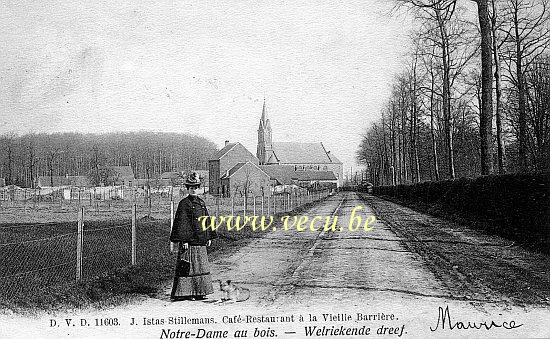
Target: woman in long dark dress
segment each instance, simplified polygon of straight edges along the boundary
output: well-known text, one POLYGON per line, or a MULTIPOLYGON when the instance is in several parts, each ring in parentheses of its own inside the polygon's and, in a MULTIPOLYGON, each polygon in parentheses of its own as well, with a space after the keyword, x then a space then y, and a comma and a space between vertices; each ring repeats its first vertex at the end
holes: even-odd
POLYGON ((178 263, 182 260, 189 261, 189 272, 182 272, 176 263, 176 269, 171 296, 171 300, 200 300, 205 299, 206 295, 214 293, 206 247, 210 245, 212 239, 217 237, 216 233, 211 230, 203 231, 198 220, 199 217, 209 215, 205 204, 201 198, 197 196, 196 191, 200 186, 200 180, 196 172, 192 172, 186 179, 185 185, 189 192, 188 196, 182 199, 179 204, 175 215, 174 222, 170 237, 170 241, 178 244, 178 263))

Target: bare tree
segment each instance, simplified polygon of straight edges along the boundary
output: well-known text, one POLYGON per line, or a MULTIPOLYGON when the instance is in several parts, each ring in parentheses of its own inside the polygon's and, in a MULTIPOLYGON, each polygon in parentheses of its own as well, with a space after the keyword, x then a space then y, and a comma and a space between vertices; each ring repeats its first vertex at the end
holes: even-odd
POLYGON ((497 154, 497 158, 498 170, 500 174, 506 173, 506 155, 504 141, 503 120, 502 97, 500 51, 500 48, 503 42, 499 38, 499 32, 498 28, 499 24, 498 19, 498 13, 496 4, 496 0, 491 0, 491 23, 492 43, 492 47, 494 66, 495 94, 495 106, 496 128, 497 154))
POLYGON ((507 48, 505 61, 508 65, 509 75, 508 80, 516 87, 517 105, 517 122, 518 126, 517 133, 519 164, 520 170, 528 170, 527 143, 528 134, 527 125, 526 92, 525 75, 530 66, 536 58, 544 53, 550 43, 550 30, 548 26, 549 19, 548 0, 507 0, 502 11, 504 23, 501 28, 505 35, 505 44, 507 48))
POLYGON ((5 162, 6 160, 5 166, 7 167, 7 171, 6 184, 9 185, 14 184, 14 177, 15 157, 16 153, 15 146, 16 146, 15 142, 16 134, 11 132, 6 134, 2 138, 2 143, 4 147, 5 157, 5 162))
POLYGON ((480 48, 481 46, 481 98, 480 121, 480 145, 481 167, 481 174, 485 175, 493 173, 492 148, 492 113, 493 109, 492 92, 493 75, 492 74, 492 42, 491 23, 489 13, 489 5, 488 0, 476 0, 478 11, 478 17, 481 39, 480 48))

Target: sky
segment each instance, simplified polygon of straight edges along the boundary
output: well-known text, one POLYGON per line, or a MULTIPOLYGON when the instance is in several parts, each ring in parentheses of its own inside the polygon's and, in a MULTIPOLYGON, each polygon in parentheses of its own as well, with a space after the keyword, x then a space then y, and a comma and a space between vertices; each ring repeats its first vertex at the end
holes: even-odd
POLYGON ((399 72, 408 49, 410 20, 404 13, 392 14, 392 0, 333 1, 251 1, 184 1, 73 1, 0 1, 0 133, 57 132, 165 131, 196 134, 208 138, 221 148, 225 140, 238 141, 255 154, 257 143, 257 130, 264 97, 273 131, 273 141, 321 142, 344 163, 345 172, 355 166, 355 154, 364 131, 378 116, 389 95, 392 77, 399 72))

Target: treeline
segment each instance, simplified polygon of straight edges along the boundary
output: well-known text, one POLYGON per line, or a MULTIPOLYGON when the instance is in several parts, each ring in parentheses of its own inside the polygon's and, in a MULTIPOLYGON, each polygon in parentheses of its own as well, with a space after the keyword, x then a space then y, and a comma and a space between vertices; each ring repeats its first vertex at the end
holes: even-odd
POLYGON ((474 2, 462 0, 395 0, 399 7, 403 6, 414 13, 418 25, 411 37, 412 47, 405 61, 403 71, 395 76, 392 92, 378 120, 369 127, 364 135, 357 154, 358 160, 367 166, 369 180, 376 185, 391 185, 495 173, 550 171, 550 55, 548 51, 550 36, 548 0, 478 0, 474 2))
POLYGON ((192 135, 175 133, 137 132, 119 132, 103 134, 61 133, 49 134, 44 133, 19 135, 8 133, 0 136, 0 178, 4 178, 7 185, 13 184, 23 187, 33 187, 35 180, 38 176, 93 175, 102 166, 131 166, 136 178, 154 178, 167 171, 187 171, 193 169, 207 169, 208 159, 218 150, 214 143, 202 137, 192 135))

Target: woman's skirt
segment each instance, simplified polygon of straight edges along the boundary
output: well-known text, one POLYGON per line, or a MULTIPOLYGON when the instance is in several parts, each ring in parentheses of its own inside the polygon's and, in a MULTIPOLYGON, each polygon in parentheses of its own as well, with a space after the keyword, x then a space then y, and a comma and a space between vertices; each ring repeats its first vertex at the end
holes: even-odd
POLYGON ((173 298, 191 296, 200 296, 214 293, 210 271, 210 265, 208 261, 206 246, 189 246, 187 251, 183 250, 183 246, 180 242, 178 253, 178 261, 182 259, 190 262, 189 274, 185 276, 178 276, 178 273, 175 274, 171 297, 173 298))

